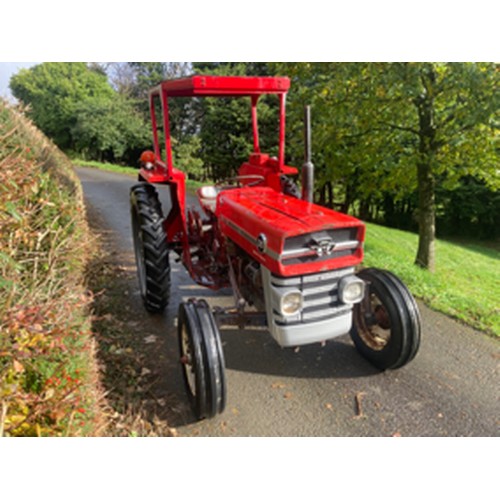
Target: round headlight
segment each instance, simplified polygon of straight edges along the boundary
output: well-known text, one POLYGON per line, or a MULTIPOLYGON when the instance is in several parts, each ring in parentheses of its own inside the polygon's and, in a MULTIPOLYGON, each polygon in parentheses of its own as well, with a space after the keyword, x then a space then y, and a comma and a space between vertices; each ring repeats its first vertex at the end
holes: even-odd
POLYGON ((302 309, 303 303, 303 299, 302 294, 298 291, 295 291, 287 293, 281 297, 281 314, 286 316, 287 315, 292 315, 298 313, 302 309))
POLYGON ((354 276, 349 276, 340 280, 339 285, 339 297, 341 301, 347 304, 352 304, 360 302, 364 298, 365 285, 364 281, 354 276))

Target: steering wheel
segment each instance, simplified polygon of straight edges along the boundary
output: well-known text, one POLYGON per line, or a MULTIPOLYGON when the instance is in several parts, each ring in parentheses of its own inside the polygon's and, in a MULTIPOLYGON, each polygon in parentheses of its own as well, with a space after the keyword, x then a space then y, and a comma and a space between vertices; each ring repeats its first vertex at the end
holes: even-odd
POLYGON ((248 187, 257 185, 265 181, 265 177, 260 175, 248 174, 250 175, 240 175, 232 177, 227 178, 220 182, 215 185, 222 189, 229 189, 237 187, 241 187, 241 181, 252 181, 243 185, 248 187), (230 184, 236 182, 237 186, 232 185, 230 184))

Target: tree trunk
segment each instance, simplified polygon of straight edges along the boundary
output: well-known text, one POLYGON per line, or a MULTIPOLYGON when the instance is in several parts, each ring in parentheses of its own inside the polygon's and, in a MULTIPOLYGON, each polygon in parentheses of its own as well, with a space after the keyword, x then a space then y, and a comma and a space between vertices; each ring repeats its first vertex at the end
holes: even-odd
POLYGON ((329 208, 332 208, 333 204, 333 190, 332 183, 329 179, 321 186, 320 191, 320 204, 329 208))
POLYGON ((364 199, 360 201, 359 212, 359 218, 364 221, 368 221, 371 220, 371 216, 370 212, 371 206, 371 197, 366 198, 368 199, 364 199))
POLYGON ((333 189, 332 182, 330 181, 328 181, 326 186, 328 195, 328 200, 327 204, 328 208, 333 208, 334 199, 333 194, 333 189))
POLYGON ((415 264, 428 270, 433 272, 435 267, 435 182, 430 162, 423 162, 418 164, 417 168, 419 201, 418 208, 419 240, 418 249, 415 261, 415 264))
POLYGON ((347 181, 346 185, 346 189, 345 196, 344 200, 340 206, 340 212, 347 214, 348 214, 350 206, 354 200, 354 190, 351 181, 347 181))
POLYGON ((432 63, 428 63, 421 72, 420 76, 423 89, 421 94, 415 98, 414 102, 417 108, 419 121, 419 157, 417 165, 417 187, 419 200, 418 207, 419 241, 415 264, 433 272, 435 267, 435 180, 433 172, 433 166, 438 148, 436 141, 436 126, 434 118, 434 102, 433 98, 434 92, 433 88, 436 77, 432 63))

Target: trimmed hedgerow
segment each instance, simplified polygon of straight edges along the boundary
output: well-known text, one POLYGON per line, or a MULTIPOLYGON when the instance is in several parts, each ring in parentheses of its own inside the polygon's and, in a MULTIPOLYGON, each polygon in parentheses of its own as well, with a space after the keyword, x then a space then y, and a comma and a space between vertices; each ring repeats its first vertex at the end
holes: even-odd
POLYGON ((91 244, 83 207, 81 187, 67 158, 25 118, 21 111, 0 100, 0 436, 38 436, 84 435, 93 434, 96 415, 95 395, 93 389, 96 376, 88 310, 90 299, 84 284, 85 265, 90 254, 91 244))

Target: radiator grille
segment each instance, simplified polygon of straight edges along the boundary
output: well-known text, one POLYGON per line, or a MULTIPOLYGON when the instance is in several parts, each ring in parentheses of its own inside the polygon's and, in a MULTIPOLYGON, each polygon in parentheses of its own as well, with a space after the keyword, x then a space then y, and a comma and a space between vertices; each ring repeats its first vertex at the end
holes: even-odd
POLYGON ((303 309, 299 315, 288 318, 281 315, 279 311, 273 310, 273 319, 277 325, 289 325, 314 322, 325 320, 344 314, 352 309, 352 305, 347 305, 339 301, 338 296, 338 281, 344 276, 350 275, 354 274, 354 268, 345 268, 345 269, 295 277, 286 278, 271 275, 271 286, 278 288, 284 287, 297 289, 301 291, 303 296, 303 309))
POLYGON ((286 239, 281 259, 283 266, 311 262, 320 262, 346 256, 354 255, 361 244, 357 238, 358 227, 349 228, 334 229, 299 235, 286 239))

